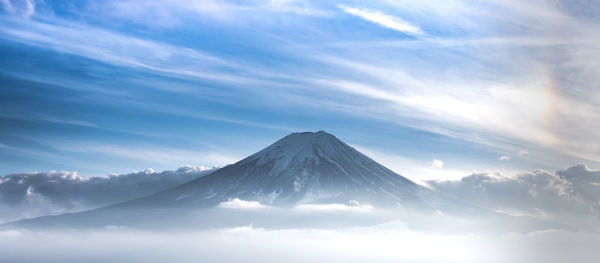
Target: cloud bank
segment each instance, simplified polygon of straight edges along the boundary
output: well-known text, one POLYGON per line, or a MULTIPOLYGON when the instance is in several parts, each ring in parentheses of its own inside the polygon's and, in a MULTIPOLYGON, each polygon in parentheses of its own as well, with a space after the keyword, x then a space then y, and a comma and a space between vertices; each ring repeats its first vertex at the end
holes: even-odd
POLYGON ((14 232, 6 233, 4 237, 0 231, 0 251, 4 259, 14 262, 42 262, 56 258, 56 253, 61 254, 61 262, 163 262, 167 261, 186 262, 196 262, 200 259, 209 262, 245 262, 249 261, 272 262, 316 262, 396 262, 400 261, 415 262, 476 262, 480 260, 490 263, 491 254, 485 254, 489 248, 487 243, 477 242, 479 237, 465 237, 458 235, 430 235, 408 230, 400 222, 388 226, 351 229, 292 229, 272 230, 245 226, 233 228, 201 231, 169 232, 145 232, 126 230, 116 230, 70 233, 50 233, 14 232), (434 248, 437 253, 427 253, 434 248))
POLYGON ((111 175, 107 177, 95 177, 87 178, 79 176, 76 172, 57 172, 53 171, 47 172, 12 174, 0 177, 0 220, 5 221, 15 220, 21 218, 84 210, 124 201, 150 194, 182 184, 210 173, 212 170, 205 167, 191 166, 184 166, 175 171, 154 172, 151 168, 144 171, 121 175, 111 175))
POLYGON ((426 182, 436 191, 488 209, 514 215, 526 215, 561 221, 567 223, 583 223, 577 220, 594 222, 600 218, 600 170, 593 170, 581 164, 551 173, 543 170, 536 170, 532 172, 520 174, 514 177, 507 177, 499 174, 481 173, 476 173, 458 180, 445 181, 433 180, 426 182))
MULTIPOLYGON (((401 222, 391 222, 380 225, 365 227, 326 229, 266 229, 249 226, 201 231, 161 232, 137 231, 113 226, 102 231, 58 232, 35 232, 20 230, 0 231, 0 253, 7 262, 45 262, 57 258, 62 262, 196 262, 200 259, 209 262, 246 262, 250 259, 263 262, 304 262, 499 262, 533 263, 595 262, 599 254, 597 247, 600 236, 594 233, 576 233, 559 230, 539 231, 525 234, 513 233, 504 235, 424 233, 410 229, 401 222)), ((448 223, 439 220, 438 224, 448 223)))

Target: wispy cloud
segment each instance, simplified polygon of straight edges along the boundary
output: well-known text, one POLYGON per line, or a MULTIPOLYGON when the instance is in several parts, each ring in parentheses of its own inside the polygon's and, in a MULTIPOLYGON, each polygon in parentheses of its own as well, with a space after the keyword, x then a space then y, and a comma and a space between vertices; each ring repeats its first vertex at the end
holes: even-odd
POLYGON ((10 0, 0 0, 0 4, 2 5, 2 9, 7 12, 9 13, 16 14, 24 18, 29 18, 35 14, 36 4, 34 0, 14 1, 14 2, 10 0))
POLYGON ((67 118, 62 118, 54 116, 49 116, 42 113, 30 114, 26 116, 13 113, 13 114, 0 113, 0 117, 12 119, 26 120, 31 121, 33 120, 61 124, 89 127, 94 128, 98 127, 96 124, 82 120, 73 119, 67 118))
POLYGON ((510 156, 502 155, 504 156, 500 156, 498 159, 498 160, 503 161, 508 161, 512 159, 512 157, 510 156))
POLYGON ((109 0, 100 2, 94 1, 87 3, 86 16, 97 17, 108 17, 120 21, 124 21, 152 28, 184 28, 189 25, 190 19, 198 18, 207 19, 214 23, 224 25, 237 25, 256 22, 263 23, 267 21, 275 22, 280 21, 290 15, 304 17, 331 17, 333 12, 319 8, 319 4, 311 1, 296 0, 244 1, 186 0, 159 0, 150 2, 141 0, 109 0), (255 14, 265 14, 256 16, 260 19, 256 19, 255 14))
POLYGON ((373 206, 366 204, 361 204, 355 201, 351 200, 346 204, 340 204, 336 203, 332 204, 304 204, 296 206, 294 209, 301 211, 324 212, 338 212, 342 211, 353 212, 371 212, 374 208, 373 206))
POLYGON ((261 209, 268 208, 268 206, 264 205, 257 201, 250 201, 242 200, 238 198, 234 198, 234 199, 219 203, 218 207, 222 208, 233 209, 261 209))
MULTIPOLYGON (((516 156, 522 150, 530 152, 519 161, 546 164, 544 168, 582 161, 599 163, 598 144, 598 91, 593 83, 598 83, 598 43, 597 20, 574 16, 554 4, 543 1, 533 4, 510 1, 471 2, 457 1, 432 2, 414 1, 386 1, 374 3, 370 10, 349 3, 329 7, 313 1, 276 1, 245 4, 209 1, 161 1, 150 3, 131 1, 106 1, 107 5, 90 3, 77 12, 98 12, 90 24, 72 17, 53 17, 40 11, 28 19, 4 17, 0 28, 2 41, 86 58, 114 66, 119 72, 122 68, 190 82, 183 96, 164 97, 160 94, 144 97, 142 92, 126 89, 110 90, 99 104, 127 105, 132 108, 149 110, 141 114, 166 113, 193 120, 206 119, 218 121, 222 125, 236 125, 258 129, 282 130, 311 128, 338 124, 307 120, 325 116, 345 121, 385 122, 479 144, 497 150, 488 160, 495 162, 502 153, 516 156), (348 23, 348 17, 417 37, 400 41, 386 33, 371 39, 359 39, 343 33, 349 30, 368 31, 370 35, 382 33, 348 23), (127 25, 140 25, 164 18, 169 22, 174 19, 201 26, 209 24, 214 31, 182 26, 175 33, 169 29, 122 27, 102 22, 116 19, 127 25), (231 111, 206 111, 218 101, 226 108, 241 103, 257 102, 231 111), (231 20, 257 22, 227 24, 215 23, 212 16, 221 16, 231 20), (190 98, 211 100, 190 106, 181 102, 190 98), (315 16, 322 10, 352 16, 315 16), (285 12, 285 16, 264 16, 265 12, 285 12), (235 55, 223 56, 223 50, 236 51, 235 55), (178 38, 178 32, 185 32, 186 37, 178 38), (268 116, 269 122, 257 117, 268 116), (309 14, 303 17, 290 14, 309 14)), ((48 113, 47 121, 105 126, 93 116, 84 118, 67 114, 58 119, 48 113)), ((179 88, 168 79, 147 78, 137 84, 163 91, 175 91, 179 88)), ((57 77, 51 84, 68 83, 72 90, 82 91, 90 87, 81 81, 57 77)), ((44 74, 25 73, 18 75, 24 79, 44 78, 44 74)), ((109 91, 109 85, 97 85, 96 90, 109 91)), ((431 156, 421 160, 421 166, 428 166, 431 156)), ((80 71, 94 76, 93 70, 83 67, 80 71)), ((8 62, 2 70, 9 73, 13 67, 8 62)), ((87 94, 78 98, 98 98, 87 94)))
POLYGON ((131 145, 126 146, 113 144, 87 143, 53 143, 47 142, 52 146, 61 151, 80 154, 101 155, 113 158, 119 158, 123 160, 134 160, 165 165, 176 163, 184 164, 189 163, 194 163, 200 160, 205 163, 212 164, 216 166, 223 166, 234 162, 240 159, 240 156, 234 156, 212 151, 206 151, 186 150, 177 148, 149 145, 139 145, 135 146, 131 145))
POLYGON ((337 6, 343 11, 347 13, 361 18, 368 21, 384 27, 390 29, 404 33, 409 35, 418 36, 423 36, 424 32, 417 26, 411 24, 398 17, 392 16, 379 11, 362 8, 355 8, 343 5, 337 6))
POLYGON ((441 160, 435 159, 431 162, 431 166, 432 168, 441 169, 444 167, 444 162, 441 160))
MULTIPOLYGON (((505 42, 467 43, 467 46, 446 46, 418 40, 414 43, 386 46, 371 46, 369 41, 351 48, 339 46, 343 50, 362 50, 371 56, 377 56, 370 52, 373 48, 382 48, 388 51, 388 57, 397 52, 402 53, 402 58, 354 56, 351 62, 341 57, 333 58, 324 56, 319 59, 352 73, 337 80, 333 74, 324 79, 320 79, 317 83, 335 90, 360 96, 364 98, 360 107, 364 110, 372 112, 372 116, 430 131, 498 148, 516 152, 526 147, 531 154, 526 158, 548 164, 556 164, 557 160, 563 165, 583 160, 594 162, 600 160, 594 144, 582 143, 598 136, 591 133, 593 123, 584 120, 600 118, 600 113, 591 106, 598 102, 577 95, 561 81, 571 78, 560 74, 565 70, 549 64, 547 60, 557 59, 562 56, 570 57, 569 51, 559 56, 560 52, 543 59, 521 52, 526 49, 542 45, 543 49, 551 49, 556 45, 579 45, 595 57, 593 44, 576 44, 543 37, 528 44, 518 45, 518 40, 503 39, 514 43, 508 48, 505 42), (500 50, 506 48, 522 54, 516 60, 506 60, 513 55, 501 51, 502 56, 484 54, 479 51, 490 49, 500 50), (438 58, 443 58, 444 62, 421 57, 423 49, 435 53, 438 58), (453 63, 466 63, 464 68, 452 67, 453 63), (525 66, 508 70, 514 63, 525 66), (368 105, 373 99, 384 103, 368 105), (465 130, 473 131, 479 135, 465 134, 465 130), (464 59, 456 54, 468 54, 469 58, 464 59), (582 126, 580 129, 571 129, 572 125, 582 126), (392 62, 396 59, 403 60, 407 63, 392 62), (470 76, 463 79, 452 76, 470 76), (413 67, 418 64, 427 65, 423 67, 413 67), (561 147, 561 151, 556 150, 557 145, 561 147)), ((588 59, 567 59, 573 68, 587 68, 588 59)), ((577 84, 580 92, 597 93, 586 84, 594 82, 579 80, 577 84)), ((577 40, 588 42, 586 37, 577 40)))
POLYGON ((123 66, 152 72, 164 75, 176 75, 222 82, 235 83, 258 83, 274 76, 269 71, 259 71, 257 67, 226 59, 183 46, 178 46, 158 41, 143 39, 81 23, 72 22, 56 18, 47 18, 51 23, 28 20, 15 19, 6 17, 8 23, 0 25, 4 38, 8 38, 12 41, 18 42, 89 58, 118 66, 123 66), (238 72, 232 75, 231 72, 238 72))

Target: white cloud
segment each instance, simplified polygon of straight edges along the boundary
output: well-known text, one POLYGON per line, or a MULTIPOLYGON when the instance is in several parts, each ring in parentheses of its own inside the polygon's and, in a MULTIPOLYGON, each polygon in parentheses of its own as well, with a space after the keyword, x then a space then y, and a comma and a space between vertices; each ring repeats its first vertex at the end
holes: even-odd
POLYGON ((242 200, 238 198, 234 198, 224 202, 222 202, 217 206, 221 208, 236 209, 263 209, 269 207, 265 205, 264 205, 257 201, 250 201, 242 200))
POLYGON ((164 231, 159 232, 126 230, 84 231, 68 231, 48 233, 28 232, 12 236, 0 235, 0 253, 6 262, 23 262, 23 254, 29 262, 44 262, 57 260, 68 263, 86 261, 109 262, 197 262, 199 258, 208 262, 246 262, 250 259, 259 259, 264 262, 314 262, 491 262, 498 253, 492 253, 488 238, 484 240, 478 235, 458 235, 422 233, 408 229, 403 225, 393 225, 347 229, 266 229, 245 227, 232 229, 215 229, 204 231, 193 230, 172 232, 164 231))
POLYGON ((581 164, 551 173, 543 170, 536 170, 532 172, 519 174, 512 177, 504 176, 498 173, 480 173, 467 176, 459 180, 446 181, 436 180, 427 182, 433 189, 444 194, 487 209, 514 215, 528 215, 541 218, 561 221, 566 224, 578 225, 582 221, 600 218, 600 170, 592 170, 581 164))
POLYGON ((11 0, 0 0, 0 2, 2 5, 3 10, 4 10, 10 13, 14 13, 15 11, 15 10, 10 1, 11 0))
POLYGON ((23 235, 23 232, 16 230, 11 230, 13 229, 9 230, 0 231, 0 237, 9 238, 21 236, 23 235))
POLYGON ((81 177, 75 172, 57 172, 53 171, 47 172, 12 174, 0 177, 0 221, 10 221, 25 218, 85 210, 129 200, 151 194, 177 186, 210 173, 212 170, 205 167, 191 166, 185 166, 173 171, 156 172, 149 168, 144 171, 120 175, 110 175, 106 177, 81 177))
POLYGON ((134 37, 101 28, 60 19, 47 17, 48 22, 7 18, 10 23, 0 25, 3 34, 10 36, 12 40, 18 42, 85 57, 119 66, 123 66, 145 70, 164 75, 176 75, 222 82, 237 83, 266 83, 261 79, 278 74, 259 70, 256 65, 251 66, 202 52, 183 46, 177 46, 162 42, 134 37), (224 73, 223 69, 231 70, 237 74, 224 73))
POLYGON ((507 161, 511 160, 512 157, 510 156, 502 155, 504 156, 500 156, 498 159, 498 160, 503 161, 507 161))
POLYGON ((24 15, 27 19, 28 18, 35 14, 35 3, 31 0, 25 0, 25 9, 23 13, 23 17, 24 15))
POLYGON ((331 16, 331 14, 324 10, 313 7, 310 1, 296 0, 271 0, 265 5, 258 7, 259 8, 264 8, 269 11, 276 12, 286 12, 293 13, 299 15, 326 17, 331 16))
MULTIPOLYGON (((447 1, 442 4, 434 1, 387 1, 391 9, 379 9, 385 12, 342 5, 338 7, 345 12, 385 27, 411 34, 423 33, 420 28, 392 15, 389 10, 411 11, 411 20, 424 28, 435 28, 448 34, 448 38, 424 39, 405 41, 368 40, 350 43, 344 39, 335 39, 340 57, 352 58, 353 65, 340 60, 330 62, 344 77, 348 76, 346 69, 350 69, 366 83, 356 83, 350 80, 344 83, 324 82, 321 93, 329 93, 333 90, 362 95, 358 99, 355 95, 352 102, 332 101, 329 96, 320 104, 318 92, 307 94, 305 100, 295 100, 294 103, 311 101, 315 107, 348 108, 353 116, 360 114, 367 118, 384 118, 409 126, 517 152, 515 144, 531 152, 525 159, 553 165, 564 165, 587 159, 598 163, 598 132, 597 89, 590 83, 597 83, 598 40, 597 24, 592 21, 581 22, 578 17, 570 17, 551 4, 542 1, 533 3, 500 2, 490 5, 503 11, 469 2, 447 1), (384 101, 371 108, 368 103, 374 100, 384 101), (469 32, 469 37, 451 32, 469 32), (534 12, 526 12, 531 6, 536 6, 534 12), (538 21, 553 21, 550 25, 538 21)), ((76 23, 57 23, 41 24, 39 20, 27 22, 28 28, 20 24, 16 28, 9 25, 0 28, 4 34, 16 41, 85 56, 109 63, 214 80, 244 83, 245 79, 236 78, 231 74, 223 74, 209 65, 214 63, 237 72, 245 72, 248 68, 239 63, 222 59, 213 61, 205 59, 209 55, 193 50, 127 36, 76 23), (177 63, 179 59, 189 65, 183 67, 177 63)), ((222 10, 215 1, 177 1, 178 6, 206 7, 207 13, 222 10)), ((311 44, 298 42, 283 55, 300 54, 307 57, 314 54, 297 50, 319 51, 318 47, 311 44)), ((155 4, 140 5, 141 1, 131 1, 121 9, 153 7, 157 10, 169 9, 171 5, 155 4)), ((309 76, 319 75, 320 68, 316 68, 298 75, 309 76)), ((286 90, 285 94, 271 93, 284 96, 294 93, 286 90)), ((283 1, 285 9, 292 2, 283 1)), ((279 6, 280 2, 270 2, 279 6)))
POLYGON ((13 14, 17 14, 24 18, 29 18, 35 14, 35 12, 36 4, 34 0, 24 0, 20 1, 18 0, 13 3, 9 0, 0 0, 0 2, 2 5, 2 9, 7 12, 13 14))
POLYGON ((162 164, 166 165, 174 163, 194 163, 198 160, 203 160, 203 162, 211 165, 221 167, 225 165, 233 163, 241 159, 240 156, 235 156, 224 153, 213 151, 194 151, 175 148, 150 145, 130 145, 126 146, 114 144, 105 144, 90 142, 63 142, 55 140, 56 141, 38 141, 61 151, 83 154, 97 154, 119 159, 124 160, 135 160, 157 164, 162 164))
POLYGON ((335 203, 331 204, 304 204, 296 206, 295 209, 302 211, 322 211, 327 212, 329 211, 334 212, 338 211, 361 212, 369 212, 373 210, 373 206, 366 204, 361 204, 358 202, 353 200, 349 200, 347 204, 339 204, 335 203))
POLYGON ((432 161, 431 166, 433 168, 442 169, 444 165, 444 162, 442 160, 438 160, 436 159, 432 161))
MULTIPOLYGON (((472 233, 441 233, 434 231, 416 231, 399 222, 389 222, 385 224, 365 227, 314 229, 299 228, 267 229, 244 226, 236 228, 177 231, 149 231, 121 229, 112 230, 35 232, 10 230, 0 232, 0 253, 6 262, 39 262, 58 261, 67 263, 84 261, 105 262, 198 262, 199 258, 207 262, 246 262, 250 259, 258 259, 262 262, 304 262, 445 262, 453 263, 480 262, 498 263, 503 262, 525 263, 534 262, 545 262, 549 263, 572 262, 574 258, 579 262, 595 262, 599 255, 597 247, 600 237, 596 232, 549 230, 521 233, 515 232, 504 234, 472 233)), ((435 225, 445 225, 447 221, 437 221, 435 225)))
MULTIPOLYGON (((473 173, 474 165, 469 164, 467 169, 457 169, 457 167, 440 169, 431 167, 431 162, 429 162, 422 160, 408 158, 400 155, 386 153, 362 146, 352 145, 362 153, 368 156, 384 166, 405 177, 419 184, 426 185, 424 181, 437 179, 452 180, 457 180, 463 177, 467 174, 473 173)), ((477 169, 483 169, 483 167, 477 167, 477 169)))
POLYGON ((423 31, 418 27, 411 24, 398 17, 393 16, 385 14, 379 11, 371 10, 364 8, 355 8, 342 5, 337 6, 345 12, 371 22, 387 28, 407 34, 415 36, 420 36, 424 35, 423 31))
POLYGON ((476 2, 452 1, 441 3, 433 1, 385 1, 394 10, 410 13, 421 26, 434 27, 448 35, 410 41, 378 40, 348 41, 335 44, 343 53, 338 58, 351 57, 351 62, 325 57, 333 65, 349 68, 351 73, 339 78, 346 82, 334 80, 328 82, 330 88, 362 96, 365 104, 355 106, 370 112, 375 116, 418 128, 494 147, 509 152, 524 149, 531 153, 524 159, 553 166, 560 165, 564 166, 583 160, 597 165, 600 159, 597 133, 600 114, 595 106, 599 103, 598 90, 592 83, 598 83, 597 60, 585 56, 598 57, 598 20, 584 20, 579 16, 569 16, 564 7, 548 1, 536 1, 532 3, 521 3, 513 1, 495 1, 491 6, 481 5, 476 2), (383 104, 364 105, 374 100, 380 100, 383 104), (523 11, 537 5, 534 12, 523 11), (353 79, 345 76, 361 75, 353 79), (503 25, 502 30, 493 25, 503 25))
POLYGON ((310 1, 294 0, 246 1, 189 0, 158 0, 149 2, 142 0, 110 0, 106 1, 92 1, 89 10, 97 11, 85 13, 86 16, 97 17, 109 17, 113 19, 136 23, 146 27, 163 28, 184 27, 196 19, 208 20, 212 23, 231 26, 236 25, 253 23, 268 23, 272 21, 281 21, 291 14, 298 16, 305 16, 324 17, 333 16, 328 11, 318 8, 310 1), (258 19, 254 19, 255 14, 261 14, 258 19))

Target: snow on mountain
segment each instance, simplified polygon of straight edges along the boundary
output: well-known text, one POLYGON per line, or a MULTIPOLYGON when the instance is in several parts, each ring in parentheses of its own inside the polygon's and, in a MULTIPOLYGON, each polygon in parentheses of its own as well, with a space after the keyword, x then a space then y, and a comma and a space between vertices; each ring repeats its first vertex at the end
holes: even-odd
POLYGON ((461 202, 441 196, 393 172, 326 132, 320 131, 290 134, 264 149, 236 163, 224 167, 204 176, 173 188, 140 198, 114 205, 77 213, 41 217, 9 223, 0 227, 53 228, 103 227, 109 225, 143 228, 183 228, 226 227, 252 223, 270 227, 362 225, 379 224, 391 218, 387 216, 402 214, 409 216, 415 211, 433 214, 445 213, 471 216, 487 212, 461 202), (337 213, 334 221, 321 216, 318 221, 313 217, 314 213, 337 213), (375 212, 389 211, 393 214, 375 212))
POLYGON ((326 132, 320 131, 315 133, 307 132, 290 134, 264 149, 234 164, 222 168, 211 174, 169 190, 129 202, 125 206, 184 206, 213 207, 228 200, 239 199, 249 201, 256 201, 266 205, 285 207, 289 207, 301 204, 356 202, 388 207, 395 206, 432 209, 442 200, 429 190, 393 172, 326 132))

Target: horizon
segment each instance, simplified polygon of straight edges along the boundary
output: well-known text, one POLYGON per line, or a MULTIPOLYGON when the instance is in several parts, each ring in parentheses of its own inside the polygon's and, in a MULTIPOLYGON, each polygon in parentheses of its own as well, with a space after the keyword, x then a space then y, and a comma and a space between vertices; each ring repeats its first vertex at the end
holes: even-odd
MULTIPOLYGON (((210 166, 188 164, 184 164, 174 168, 159 170, 149 167, 143 169, 130 171, 121 174, 111 173, 104 175, 83 175, 83 178, 114 176, 141 173, 155 173, 168 172, 190 167, 195 169, 206 170, 215 170, 238 162, 248 157, 265 149, 279 141, 295 134, 313 134, 324 133, 332 136, 344 143, 346 143, 325 130, 319 130, 315 131, 300 131, 292 132, 284 136, 279 138, 248 155, 240 158, 229 163, 226 163, 220 166, 210 166)), ((426 187, 429 185, 425 181, 438 180, 457 180, 474 174, 483 173, 496 174, 505 177, 514 177, 520 174, 523 174, 537 170, 545 170, 543 169, 538 169, 518 171, 512 171, 512 173, 502 173, 499 171, 487 170, 481 171, 473 170, 469 173, 462 175, 458 174, 451 177, 443 177, 439 178, 433 177, 416 176, 414 174, 408 175, 401 174, 398 170, 402 168, 400 168, 389 160, 383 160, 384 164, 386 162, 394 168, 391 168, 387 165, 383 165, 398 174, 426 187)), ((46 171, 40 171, 18 172, 4 175, 4 176, 21 174, 68 173, 80 176, 78 171, 56 170, 50 170, 46 171)), ((546 172, 556 172, 579 166, 583 166, 587 169, 595 171, 594 167, 590 167, 585 163, 581 162, 552 170, 546 172)), ((363 152, 355 146, 349 145, 351 147, 377 162, 383 164, 379 159, 363 152)))

